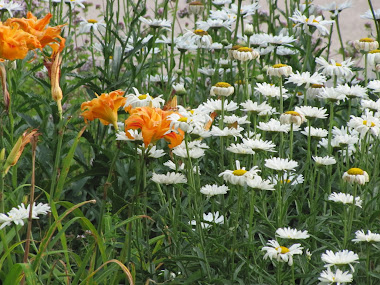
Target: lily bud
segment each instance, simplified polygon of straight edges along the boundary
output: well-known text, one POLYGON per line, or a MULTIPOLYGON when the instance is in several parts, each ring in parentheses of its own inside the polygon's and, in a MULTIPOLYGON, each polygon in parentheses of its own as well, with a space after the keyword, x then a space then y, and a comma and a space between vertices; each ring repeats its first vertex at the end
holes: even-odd
POLYGON ((41 134, 37 132, 37 128, 32 130, 26 130, 22 135, 17 141, 13 147, 5 162, 3 170, 4 170, 4 175, 9 171, 10 167, 15 165, 18 161, 26 145, 31 142, 31 141, 35 136, 39 136, 41 134))

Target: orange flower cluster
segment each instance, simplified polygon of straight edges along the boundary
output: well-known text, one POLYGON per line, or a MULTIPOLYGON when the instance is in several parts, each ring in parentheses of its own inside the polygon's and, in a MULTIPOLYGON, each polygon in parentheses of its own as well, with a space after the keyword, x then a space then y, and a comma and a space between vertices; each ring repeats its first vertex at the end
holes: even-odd
POLYGON ((117 122, 118 114, 118 109, 126 103, 126 98, 122 96, 124 95, 124 91, 118 90, 108 93, 104 93, 92 100, 82 103, 81 110, 85 112, 81 114, 87 123, 87 120, 91 121, 97 118, 100 119, 101 123, 105 125, 112 124, 117 131, 118 129, 117 122))
POLYGON ((125 122, 125 133, 129 138, 133 139, 127 130, 134 129, 141 129, 144 143, 146 148, 148 147, 150 143, 154 144, 159 140, 163 138, 167 141, 170 142, 169 147, 172 148, 178 146, 182 141, 184 137, 184 132, 179 129, 178 132, 170 131, 170 123, 171 121, 166 118, 174 112, 172 111, 164 111, 158 108, 146 107, 140 107, 129 110, 130 116, 125 122))
POLYGON ((49 23, 52 16, 49 12, 44 18, 38 20, 31 12, 28 12, 26 19, 10 18, 4 23, 0 23, 0 58, 9 60, 22 59, 26 56, 29 50, 40 49, 44 48, 46 46, 50 46, 55 54, 62 51, 65 45, 65 39, 60 36, 61 28, 65 25, 61 25, 54 27, 49 27, 45 28, 49 23))

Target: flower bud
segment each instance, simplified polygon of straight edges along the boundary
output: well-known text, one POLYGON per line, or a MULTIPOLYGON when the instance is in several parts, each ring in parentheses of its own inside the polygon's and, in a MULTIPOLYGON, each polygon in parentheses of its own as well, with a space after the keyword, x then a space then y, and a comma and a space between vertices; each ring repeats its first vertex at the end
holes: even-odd
POLYGON ((254 33, 254 29, 252 24, 245 24, 244 30, 244 34, 249 37, 253 35, 254 33))

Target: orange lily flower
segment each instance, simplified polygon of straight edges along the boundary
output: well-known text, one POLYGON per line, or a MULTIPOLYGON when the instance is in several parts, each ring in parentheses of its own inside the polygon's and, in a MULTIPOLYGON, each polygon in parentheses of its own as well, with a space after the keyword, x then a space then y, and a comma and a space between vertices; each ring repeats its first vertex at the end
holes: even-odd
POLYGON ((129 111, 130 116, 125 122, 125 132, 127 136, 133 139, 129 134, 128 130, 133 129, 141 129, 144 143, 146 148, 148 147, 150 143, 155 144, 159 139, 164 138, 165 140, 170 142, 169 147, 172 148, 178 146, 182 141, 184 137, 184 132, 179 129, 178 133, 174 131, 170 132, 170 123, 171 121, 166 118, 175 112, 169 111, 164 111, 158 108, 146 107, 138 107, 129 111))
POLYGON ((18 19, 20 18, 11 18, 6 21, 4 25, 10 25, 13 23, 18 23, 21 29, 30 34, 36 37, 40 43, 42 48, 43 48, 47 45, 53 49, 53 53, 61 52, 65 45, 65 39, 60 36, 61 30, 64 25, 59 25, 55 27, 49 27, 45 28, 49 23, 52 16, 49 12, 43 19, 37 19, 31 12, 27 12, 27 18, 18 19))
POLYGON ((118 116, 117 114, 120 107, 125 105, 126 99, 123 95, 125 91, 117 90, 109 93, 104 93, 99 96, 96 94, 97 98, 93 99, 93 100, 82 103, 81 108, 84 112, 81 114, 86 123, 87 120, 91 121, 97 118, 100 119, 101 123, 105 125, 112 124, 116 130, 118 130, 117 121, 118 116))
POLYGON ((15 23, 11 23, 10 25, 5 25, 0 22, 0 58, 11 60, 20 59, 24 59, 30 49, 31 50, 38 48, 41 48, 41 44, 36 37, 24 31, 20 28, 19 24, 15 23))

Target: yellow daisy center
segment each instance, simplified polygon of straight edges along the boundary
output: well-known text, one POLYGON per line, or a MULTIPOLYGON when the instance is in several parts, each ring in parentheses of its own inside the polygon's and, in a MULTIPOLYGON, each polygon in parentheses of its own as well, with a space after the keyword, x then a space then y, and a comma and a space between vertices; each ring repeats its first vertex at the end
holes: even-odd
POLYGON ((209 35, 208 34, 208 32, 200 29, 196 29, 198 30, 194 30, 194 34, 201 36, 209 35))
POLYGON ((194 110, 190 110, 189 112, 193 115, 194 114, 194 110))
MULTIPOLYGON (((312 22, 314 23, 318 23, 320 22, 314 19, 313 20, 312 22)), ((308 23, 309 22, 309 18, 306 18, 306 22, 308 23)))
POLYGON ((358 41, 362 42, 374 42, 374 40, 370 38, 363 38, 358 41))
MULTIPOLYGON (((363 120, 363 125, 366 125, 367 126, 368 121, 367 120, 363 120)), ((371 126, 369 127, 375 127, 376 126, 374 122, 371 122, 371 126)))
POLYGON ((88 20, 87 21, 87 22, 93 24, 98 23, 98 21, 94 19, 90 19, 88 20))
POLYGON ((109 56, 109 60, 110 58, 112 61, 113 57, 114 56, 109 56))
POLYGON ((312 83, 311 88, 322 88, 325 86, 321 84, 313 84, 312 83))
POLYGON ((280 180, 280 184, 286 183, 290 184, 288 183, 291 183, 291 180, 289 179, 285 180, 280 180))
POLYGON ((141 100, 144 100, 148 98, 148 95, 146 94, 142 94, 137 97, 141 100))
POLYGON ((239 170, 234 170, 232 173, 233 175, 238 176, 242 176, 249 171, 242 169, 237 169, 239 170))
POLYGON ((304 94, 302 92, 298 91, 297 94, 298 96, 302 96, 304 94))
POLYGON ((288 111, 284 113, 287 114, 294 116, 301 116, 298 112, 294 111, 288 111))
POLYGON ((200 6, 201 6, 204 4, 200 1, 194 1, 190 3, 189 4, 189 5, 200 6))
POLYGON ((232 46, 231 50, 237 50, 243 46, 240 45, 236 45, 232 46))
POLYGON ((364 171, 362 169, 358 168, 351 168, 346 172, 350 175, 363 175, 364 173, 364 171))
POLYGON ((224 82, 219 82, 215 84, 215 87, 228 88, 232 86, 228 83, 224 82))
POLYGON ((238 48, 238 51, 241 52, 251 52, 254 50, 252 48, 246 47, 242 47, 238 48))
POLYGON ((279 63, 281 64, 276 64, 271 67, 276 68, 288 67, 286 66, 288 65, 284 64, 279 63))
POLYGON ((335 65, 338 66, 342 66, 342 64, 341 63, 337 63, 336 61, 335 65))
POLYGON ((376 49, 376 50, 369 51, 369 53, 373 54, 376 53, 380 53, 380 50, 376 49))
POLYGON ((279 247, 274 248, 277 250, 279 250, 280 248, 281 252, 279 253, 283 254, 288 253, 290 251, 287 247, 281 246, 279 247))
POLYGON ((180 122, 187 122, 188 118, 186 117, 181 117, 181 118, 177 120, 180 122))

